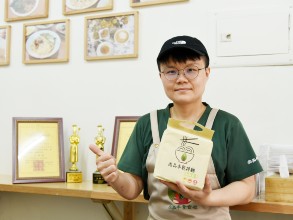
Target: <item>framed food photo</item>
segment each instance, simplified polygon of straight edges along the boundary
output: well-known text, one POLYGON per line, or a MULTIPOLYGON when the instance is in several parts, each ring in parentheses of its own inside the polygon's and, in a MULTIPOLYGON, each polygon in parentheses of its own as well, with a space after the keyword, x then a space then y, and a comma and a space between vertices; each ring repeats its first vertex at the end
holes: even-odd
POLYGON ((33 23, 23 25, 23 63, 28 64, 45 63, 68 62, 69 58, 69 19, 59 20, 43 22, 33 23))
POLYGON ((5 21, 13 21, 24 20, 42 18, 47 18, 48 16, 49 0, 5 0, 5 21))
POLYGON ((113 0, 63 0, 63 14, 66 15, 82 13, 93 12, 98 11, 109 10, 113 9, 113 0))
POLYGON ((13 183, 47 182, 64 182, 65 178, 64 157, 63 122, 62 118, 45 118, 23 117, 13 117, 13 183))
POLYGON ((151 5, 162 4, 178 2, 190 1, 188 0, 130 0, 130 6, 133 7, 147 6, 151 5))
POLYGON ((138 53, 138 12, 127 12, 117 14, 103 15, 88 17, 85 18, 85 60, 94 60, 107 59, 124 58, 137 57, 138 53))
POLYGON ((11 32, 11 26, 0 26, 0 66, 4 66, 9 65, 10 61, 10 50, 11 32))
POLYGON ((117 161, 117 164, 120 159, 128 141, 134 128, 136 123, 139 118, 139 116, 116 116, 115 119, 114 129, 112 146, 112 150, 111 154, 116 158, 116 163, 117 161))

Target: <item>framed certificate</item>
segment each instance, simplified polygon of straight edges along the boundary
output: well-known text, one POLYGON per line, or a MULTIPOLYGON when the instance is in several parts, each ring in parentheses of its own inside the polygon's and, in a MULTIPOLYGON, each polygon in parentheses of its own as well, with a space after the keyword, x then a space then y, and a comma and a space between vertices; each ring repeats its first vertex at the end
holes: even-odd
POLYGON ((14 117, 13 120, 13 183, 45 182, 61 182, 65 181, 64 162, 63 132, 63 123, 62 118, 42 118, 14 117))
POLYGON ((138 121, 139 116, 116 116, 115 119, 114 132, 113 137, 112 150, 111 154, 116 158, 116 162, 118 163, 129 139, 135 126, 137 119, 138 121))

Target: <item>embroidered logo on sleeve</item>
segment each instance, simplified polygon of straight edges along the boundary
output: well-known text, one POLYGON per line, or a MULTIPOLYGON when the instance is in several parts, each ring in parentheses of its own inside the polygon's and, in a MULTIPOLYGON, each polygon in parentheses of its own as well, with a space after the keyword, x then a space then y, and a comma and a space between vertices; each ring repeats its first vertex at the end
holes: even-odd
POLYGON ((249 165, 254 163, 258 160, 257 156, 256 158, 252 158, 252 159, 247 161, 248 166, 249 165))

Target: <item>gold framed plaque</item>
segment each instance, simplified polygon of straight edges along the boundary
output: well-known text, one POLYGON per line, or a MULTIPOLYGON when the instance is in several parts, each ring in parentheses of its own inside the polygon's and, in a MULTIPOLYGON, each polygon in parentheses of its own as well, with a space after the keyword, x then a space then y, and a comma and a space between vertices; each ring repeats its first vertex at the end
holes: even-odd
POLYGON ((139 118, 139 116, 116 116, 115 119, 114 131, 113 136, 112 150, 111 154, 116 158, 116 162, 118 163, 129 139, 131 135, 136 123, 139 118))
POLYGON ((47 182, 65 182, 63 134, 63 122, 62 118, 41 118, 19 117, 14 117, 13 120, 13 183, 47 182))

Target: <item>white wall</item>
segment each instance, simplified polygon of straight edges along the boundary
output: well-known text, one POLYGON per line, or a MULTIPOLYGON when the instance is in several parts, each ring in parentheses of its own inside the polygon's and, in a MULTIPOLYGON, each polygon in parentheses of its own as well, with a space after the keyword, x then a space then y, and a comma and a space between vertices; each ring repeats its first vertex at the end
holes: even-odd
MULTIPOLYGON (((128 0, 114 0, 114 9, 109 11, 68 16, 62 16, 62 4, 60 0, 50 0, 49 18, 40 20, 56 20, 66 18, 70 18, 70 59, 69 63, 51 64, 36 64, 26 65, 22 64, 22 29, 23 23, 35 22, 35 20, 22 21, 6 23, 4 19, 4 1, 0 1, 0 25, 8 24, 12 26, 11 62, 9 67, 0 67, 0 159, 1 163, 0 174, 12 175, 12 117, 62 117, 64 124, 64 138, 66 169, 70 166, 68 154, 69 150, 69 137, 72 132, 71 125, 75 123, 81 128, 80 135, 81 141, 79 146, 80 154, 78 167, 83 171, 84 179, 90 180, 95 167, 95 157, 88 149, 88 145, 92 143, 97 131, 96 126, 101 123, 105 128, 106 142, 105 146, 107 151, 111 152, 115 116, 124 116, 142 115, 154 109, 165 108, 169 101, 165 96, 160 81, 156 64, 156 57, 163 42, 170 37, 177 35, 194 35, 206 43, 209 50, 208 37, 208 14, 210 10, 232 8, 240 8, 246 6, 275 4, 282 3, 293 4, 293 1, 265 0, 254 1, 250 0, 243 1, 239 0, 191 0, 187 2, 136 8, 131 8, 128 0), (84 16, 139 10, 139 57, 136 58, 86 62, 83 57, 84 47, 84 16)), ((276 66, 268 67, 224 68, 213 69, 204 99, 212 106, 228 111, 238 116, 244 125, 255 150, 263 143, 273 143, 292 144, 293 103, 292 102, 293 88, 290 84, 293 80, 293 66, 276 66)), ((249 219, 259 215, 266 219, 290 219, 284 215, 266 215, 244 212, 232 212, 236 219, 249 219)), ((11 198, 9 193, 0 193, 0 207, 11 198)), ((146 205, 140 206, 140 218, 146 215, 146 205)), ((89 219, 99 219, 89 211, 84 215, 89 219)), ((5 214, 1 207, 1 216, 7 216, 11 206, 5 214)), ((38 198, 30 200, 33 204, 38 203, 38 198)), ((31 220, 41 218, 32 215, 31 220)), ((19 208, 20 213, 26 211, 19 208)), ((85 204, 83 199, 79 203, 85 204)))

